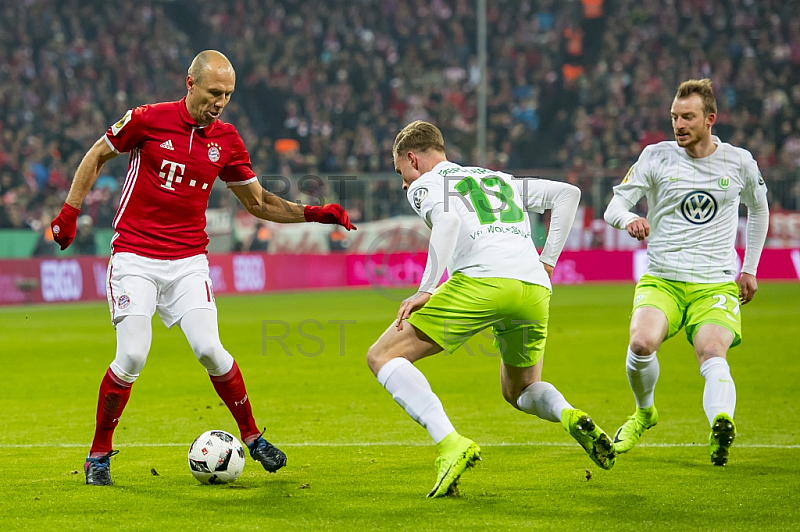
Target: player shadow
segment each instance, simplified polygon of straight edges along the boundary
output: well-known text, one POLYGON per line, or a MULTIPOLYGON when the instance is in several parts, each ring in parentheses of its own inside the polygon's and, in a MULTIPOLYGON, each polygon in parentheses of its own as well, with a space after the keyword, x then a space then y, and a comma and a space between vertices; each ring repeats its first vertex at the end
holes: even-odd
POLYGON ((657 447, 644 447, 618 456, 616 468, 622 465, 623 468, 646 468, 654 472, 669 469, 672 476, 682 471, 688 475, 705 472, 714 475, 724 475, 757 476, 786 474, 786 466, 775 462, 774 455, 770 455, 771 449, 737 448, 733 447, 728 463, 724 466, 716 466, 711 463, 707 444, 699 443, 682 448, 681 456, 676 456, 673 448, 667 452, 657 447))

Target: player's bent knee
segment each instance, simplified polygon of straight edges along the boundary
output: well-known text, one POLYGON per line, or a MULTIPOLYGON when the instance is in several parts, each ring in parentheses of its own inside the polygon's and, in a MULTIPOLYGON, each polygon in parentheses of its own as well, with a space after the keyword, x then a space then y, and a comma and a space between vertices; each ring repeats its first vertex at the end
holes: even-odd
POLYGON ((370 369, 376 374, 385 363, 389 360, 386 356, 385 351, 379 347, 377 342, 367 350, 366 359, 367 363, 370 369))
POLYGON ((139 351, 127 351, 118 352, 114 360, 110 366, 113 373, 121 379, 127 382, 134 382, 141 372, 147 360, 148 353, 139 351))
POLYGON ((643 357, 649 356, 658 350, 658 342, 655 340, 642 335, 635 335, 631 337, 630 344, 630 350, 638 356, 643 357))
POLYGON ((224 348, 221 344, 209 344, 201 346, 195 346, 193 350, 196 357, 202 366, 207 370, 213 374, 218 372, 220 368, 227 367, 231 367, 233 363, 233 358, 224 348))
POLYGON ((367 363, 372 372, 376 375, 384 365, 393 359, 401 357, 397 350, 393 349, 387 349, 386 345, 382 344, 379 340, 369 348, 366 357, 367 363))
POLYGON ((124 356, 129 360, 131 365, 141 370, 145 364, 148 357, 148 352, 136 351, 138 352, 129 352, 124 356))
MULTIPOLYGON (((542 381, 536 379, 531 382, 521 383, 505 382, 501 382, 501 391, 504 399, 512 406, 516 409, 520 409, 519 402, 520 398, 525 392, 533 389, 533 385, 542 381)), ((540 387, 544 385, 536 385, 540 387)))
POLYGON ((208 343, 210 344, 198 345, 193 345, 192 348, 195 355, 198 360, 202 362, 208 360, 212 360, 216 357, 218 353, 224 351, 224 348, 220 344, 208 343))
POLYGON ((698 358, 700 363, 701 364, 712 358, 720 358, 725 359, 727 350, 724 346, 720 345, 709 345, 704 347, 698 354, 698 358))

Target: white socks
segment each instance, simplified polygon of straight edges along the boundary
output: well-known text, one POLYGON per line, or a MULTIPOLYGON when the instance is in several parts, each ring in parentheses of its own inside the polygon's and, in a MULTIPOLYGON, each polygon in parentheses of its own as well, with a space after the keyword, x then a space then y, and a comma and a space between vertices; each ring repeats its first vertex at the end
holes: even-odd
POLYGON ((455 430, 452 424, 445 413, 441 401, 433 392, 425 376, 410 362, 406 358, 399 357, 391 360, 382 367, 377 375, 377 380, 392 396, 395 401, 408 413, 411 418, 427 429, 434 442, 438 443, 455 430))
POLYGON ((532 384, 525 388, 517 400, 517 404, 522 411, 548 421, 555 422, 561 422, 561 413, 564 408, 573 409, 560 392, 550 383, 540 381, 532 384))
POLYGON ((718 414, 725 413, 733 419, 736 401, 736 392, 735 385, 730 373, 730 369, 726 360, 720 357, 711 357, 700 366, 700 372, 705 380, 705 385, 703 397, 703 406, 710 425, 718 414))
POLYGON ((637 407, 643 409, 652 407, 654 402, 654 391, 659 376, 660 368, 657 357, 655 352, 649 356, 641 357, 632 352, 628 346, 626 362, 626 370, 631 388, 634 395, 637 407))

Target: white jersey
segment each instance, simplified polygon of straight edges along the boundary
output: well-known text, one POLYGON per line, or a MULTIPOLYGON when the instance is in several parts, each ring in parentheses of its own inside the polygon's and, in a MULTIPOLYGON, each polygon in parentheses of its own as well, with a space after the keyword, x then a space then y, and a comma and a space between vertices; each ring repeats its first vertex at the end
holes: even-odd
MULTIPOLYGON (((766 201, 766 185, 752 156, 747 150, 723 143, 717 137, 711 136, 718 149, 705 158, 692 158, 675 141, 665 141, 646 147, 621 184, 614 188, 614 194, 624 199, 629 210, 645 195, 647 199, 650 230, 647 248, 649 263, 648 274, 670 280, 700 283, 719 283, 733 280, 736 275, 736 254, 734 249, 738 225, 740 198, 749 208, 766 201)), ((632 216, 626 220, 621 220, 619 226, 623 229, 632 216)))
POLYGON ((446 265, 450 275, 459 272, 467 276, 479 278, 495 277, 516 279, 551 288, 551 284, 532 240, 528 211, 541 213, 560 202, 565 205, 558 223, 554 218, 542 256, 542 261, 554 265, 562 249, 574 217, 581 192, 572 185, 544 180, 515 177, 505 173, 477 167, 465 167, 446 161, 440 163, 412 183, 408 189, 408 200, 416 212, 431 228, 437 212, 454 213, 461 219, 452 256, 446 265))

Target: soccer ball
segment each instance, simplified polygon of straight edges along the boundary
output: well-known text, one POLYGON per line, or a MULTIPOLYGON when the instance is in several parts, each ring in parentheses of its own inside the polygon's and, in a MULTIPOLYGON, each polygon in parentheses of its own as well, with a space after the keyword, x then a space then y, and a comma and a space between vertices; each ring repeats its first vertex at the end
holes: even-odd
POLYGON ((220 430, 213 430, 202 433, 192 444, 188 453, 188 462, 191 472, 196 479, 205 484, 222 484, 235 481, 241 473, 245 464, 245 457, 244 450, 240 442, 230 433, 220 430))

